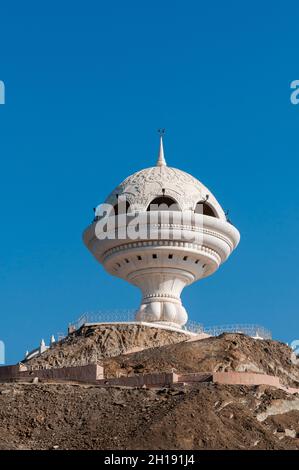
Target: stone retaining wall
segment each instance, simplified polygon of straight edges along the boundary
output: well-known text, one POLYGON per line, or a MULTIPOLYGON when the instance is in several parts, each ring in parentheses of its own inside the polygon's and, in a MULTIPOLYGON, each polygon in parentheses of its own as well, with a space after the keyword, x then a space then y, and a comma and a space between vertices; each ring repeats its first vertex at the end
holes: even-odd
POLYGON ((208 382, 213 380, 213 375, 212 373, 208 373, 202 372, 204 373, 198 372, 200 373, 192 373, 180 374, 178 377, 178 382, 208 382))
POLYGON ((174 384, 181 385, 185 383, 194 383, 211 382, 230 385, 246 385, 250 386, 261 385, 266 385, 278 388, 292 394, 299 393, 299 389, 296 388, 286 387, 281 384, 279 378, 271 375, 246 372, 232 372, 198 373, 180 374, 178 375, 174 373, 158 373, 132 376, 98 380, 97 384, 105 386, 116 386, 139 387, 145 386, 148 387, 155 387, 168 386, 174 384))
POLYGON ((155 387, 168 386, 178 382, 178 375, 174 373, 156 373, 157 374, 134 375, 136 376, 114 378, 99 380, 98 379, 97 384, 102 385, 117 386, 140 387, 144 386, 151 387, 155 387))
POLYGON ((14 365, 10 366, 1 366, 0 369, 0 381, 10 380, 14 378, 18 375, 20 371, 20 367, 17 365, 14 365))
POLYGON ((42 380, 62 380, 69 381, 90 382, 94 382, 103 378, 103 367, 97 364, 88 364, 90 365, 50 369, 43 369, 29 370, 23 365, 8 366, 0 367, 0 381, 4 381, 33 379, 36 377, 42 380))
POLYGON ((214 383, 227 384, 250 385, 266 385, 273 386, 278 388, 281 386, 279 378, 274 376, 263 374, 254 373, 248 372, 236 372, 230 371, 228 372, 217 372, 213 373, 212 379, 214 383))
POLYGON ((299 388, 286 387, 280 383, 279 377, 263 374, 247 372, 204 372, 177 374, 173 372, 165 373, 142 374, 129 377, 124 377, 105 379, 103 367, 97 364, 91 364, 84 366, 31 370, 21 363, 20 365, 6 366, 0 367, 0 382, 19 380, 27 381, 36 377, 41 380, 56 380, 68 382, 73 381, 92 383, 102 386, 153 387, 160 387, 169 386, 174 384, 181 385, 185 383, 213 382, 218 384, 237 385, 266 385, 278 388, 292 394, 299 393, 299 388))

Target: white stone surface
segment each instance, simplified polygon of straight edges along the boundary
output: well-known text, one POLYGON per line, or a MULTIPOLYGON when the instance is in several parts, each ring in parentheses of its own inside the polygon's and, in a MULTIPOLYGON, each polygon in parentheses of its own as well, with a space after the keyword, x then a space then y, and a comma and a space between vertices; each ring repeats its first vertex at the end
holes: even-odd
MULTIPOLYGON (((129 210, 143 216, 143 226, 151 231, 151 236, 136 240, 129 239, 128 234, 121 238, 113 238, 115 227, 111 229, 110 237, 106 238, 102 237, 101 226, 95 222, 86 229, 83 236, 86 246, 110 274, 124 279, 140 288, 142 295, 141 305, 136 313, 136 320, 159 323, 180 327, 186 323, 188 318, 187 313, 182 304, 180 296, 184 287, 215 272, 227 259, 239 243, 240 235, 237 229, 227 221, 223 210, 213 195, 205 186, 192 176, 180 170, 166 166, 162 139, 161 137, 157 166, 142 170, 128 177, 111 193, 105 202, 114 206, 121 196, 125 196, 130 205, 129 210), (164 196, 172 198, 180 208, 178 212, 168 211, 158 212, 155 222, 150 218, 153 213, 147 211, 149 205, 155 198, 164 196), (194 213, 197 203, 207 201, 215 216, 194 213), (191 217, 187 223, 174 217, 186 214, 191 217)), ((125 233, 130 221, 129 213, 117 222, 117 228, 125 233)))

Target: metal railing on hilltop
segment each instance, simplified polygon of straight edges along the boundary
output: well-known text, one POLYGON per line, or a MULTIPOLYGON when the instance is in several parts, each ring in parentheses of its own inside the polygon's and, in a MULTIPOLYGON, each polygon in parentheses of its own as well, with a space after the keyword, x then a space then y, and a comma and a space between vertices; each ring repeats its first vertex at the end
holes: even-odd
POLYGON ((189 319, 185 325, 183 326, 183 330, 198 334, 206 332, 204 330, 204 329, 203 325, 195 321, 189 319))
MULTIPOLYGON (((223 333, 240 333, 255 337, 259 337, 265 339, 271 339, 272 337, 271 332, 262 326, 254 324, 240 324, 218 325, 209 327, 205 327, 201 324, 192 320, 188 320, 187 324, 183 328, 184 331, 188 331, 199 334, 203 332, 212 336, 217 336, 223 333)), ((77 330, 85 324, 88 323, 113 323, 132 322, 136 322, 135 317, 136 310, 132 309, 117 309, 113 310, 103 310, 96 312, 85 312, 74 322, 69 325, 73 330, 77 330)))
POLYGON ((271 331, 260 325, 252 324, 232 324, 228 325, 218 325, 204 328, 204 332, 213 336, 217 336, 223 333, 240 333, 245 334, 252 337, 259 337, 265 339, 272 339, 271 331))
POLYGON ((135 321, 135 310, 131 309, 116 309, 114 310, 103 310, 96 312, 86 312, 81 315, 76 321, 70 323, 69 327, 70 326, 75 330, 79 329, 82 326, 87 323, 99 323, 130 322, 135 321))

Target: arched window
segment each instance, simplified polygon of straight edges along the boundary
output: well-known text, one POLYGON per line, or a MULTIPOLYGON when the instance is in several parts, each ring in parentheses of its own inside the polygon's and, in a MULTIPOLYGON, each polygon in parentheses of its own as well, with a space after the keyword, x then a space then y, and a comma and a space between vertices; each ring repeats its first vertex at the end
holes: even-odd
POLYGON ((114 215, 122 214, 130 212, 130 205, 128 201, 118 201, 114 206, 114 215))
POLYGON ((147 211, 179 211, 180 209, 177 202, 172 198, 168 196, 161 196, 157 197, 152 200, 147 208, 147 211))
POLYGON ((206 202, 200 202, 196 204, 195 213, 197 213, 217 218, 217 215, 213 208, 212 209, 211 205, 206 202))

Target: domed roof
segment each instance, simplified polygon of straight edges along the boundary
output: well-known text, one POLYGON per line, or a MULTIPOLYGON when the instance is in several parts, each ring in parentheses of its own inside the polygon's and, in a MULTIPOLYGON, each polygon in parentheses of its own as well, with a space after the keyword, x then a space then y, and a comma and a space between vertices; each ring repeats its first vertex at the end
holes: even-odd
POLYGON ((209 204, 219 218, 225 219, 225 215, 221 207, 211 192, 198 180, 191 175, 181 170, 167 166, 165 161, 163 147, 162 137, 161 137, 158 161, 156 166, 143 169, 129 176, 119 185, 115 189, 108 197, 105 202, 113 205, 117 202, 117 198, 121 195, 125 196, 130 205, 131 210, 135 211, 145 211, 149 205, 154 199, 163 195, 174 199, 178 204, 181 210, 195 209, 197 203, 207 199, 209 204))

